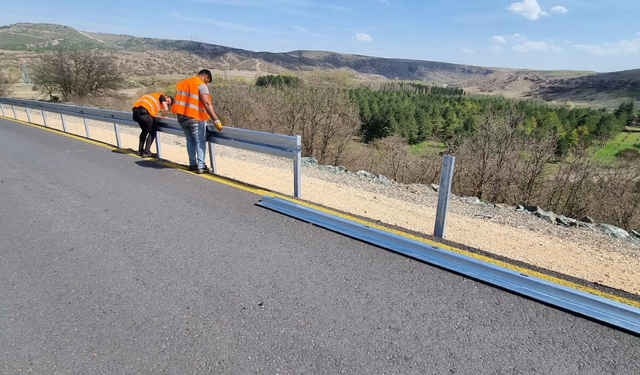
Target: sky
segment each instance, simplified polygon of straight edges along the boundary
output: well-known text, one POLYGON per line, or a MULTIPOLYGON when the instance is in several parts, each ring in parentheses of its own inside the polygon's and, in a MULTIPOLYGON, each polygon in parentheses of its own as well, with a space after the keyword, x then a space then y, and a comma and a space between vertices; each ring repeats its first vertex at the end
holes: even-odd
POLYGON ((136 0, 80 1, 58 0, 13 1, 3 0, 0 6, 0 26, 21 22, 52 23, 70 26, 79 30, 181 40, 193 40, 255 51, 284 52, 299 50, 320 50, 380 57, 438 61, 481 66, 554 70, 585 70, 606 72, 640 68, 640 0, 421 0, 354 0, 350 1, 292 0, 136 0))

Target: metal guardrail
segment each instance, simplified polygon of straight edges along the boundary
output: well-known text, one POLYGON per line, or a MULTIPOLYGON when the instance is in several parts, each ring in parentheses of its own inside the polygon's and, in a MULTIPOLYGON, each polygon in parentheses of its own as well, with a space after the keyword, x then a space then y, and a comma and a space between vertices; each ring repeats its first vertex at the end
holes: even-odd
POLYGON ((401 236, 387 232, 336 216, 322 212, 285 200, 267 196, 263 196, 259 205, 275 211, 360 240, 407 256, 487 283, 572 312, 640 334, 640 309, 635 307, 528 275, 509 269, 401 236))
MULTIPOLYGON (((293 160, 294 180, 294 196, 301 198, 301 137, 276 134, 228 127, 224 127, 220 132, 212 127, 208 127, 207 143, 209 147, 209 156, 214 175, 217 171, 214 148, 214 144, 231 147, 287 158, 293 160)), ((40 110, 46 128, 48 124, 45 112, 60 114, 64 132, 67 132, 65 116, 71 116, 83 118, 85 127, 86 137, 91 138, 89 125, 87 120, 92 120, 113 123, 116 139, 116 145, 122 148, 119 125, 138 127, 138 123, 133 120, 131 112, 110 110, 21 99, 0 97, 0 108, 3 116, 7 117, 5 105, 10 106, 13 113, 13 117, 17 119, 15 107, 23 107, 26 111, 28 122, 32 122, 29 109, 40 110)), ((157 118, 159 131, 180 136, 185 136, 176 119, 168 118, 157 118)), ((160 134, 156 141, 158 157, 162 157, 160 134)))

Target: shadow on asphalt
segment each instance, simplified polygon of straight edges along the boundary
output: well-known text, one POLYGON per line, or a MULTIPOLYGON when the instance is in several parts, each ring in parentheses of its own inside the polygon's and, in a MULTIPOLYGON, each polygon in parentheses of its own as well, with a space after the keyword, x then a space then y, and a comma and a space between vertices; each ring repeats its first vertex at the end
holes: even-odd
POLYGON ((134 162, 137 164, 142 167, 148 168, 159 169, 170 169, 171 167, 158 163, 152 159, 153 160, 141 160, 134 162))

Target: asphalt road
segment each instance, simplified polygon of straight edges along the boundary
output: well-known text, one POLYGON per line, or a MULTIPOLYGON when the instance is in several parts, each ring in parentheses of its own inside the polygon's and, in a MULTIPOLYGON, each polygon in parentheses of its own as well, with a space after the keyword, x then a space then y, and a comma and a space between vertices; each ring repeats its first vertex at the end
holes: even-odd
POLYGON ((386 251, 256 206, 257 195, 194 175, 30 126, 0 119, 0 374, 340 374, 640 374, 640 338, 635 336, 386 251))

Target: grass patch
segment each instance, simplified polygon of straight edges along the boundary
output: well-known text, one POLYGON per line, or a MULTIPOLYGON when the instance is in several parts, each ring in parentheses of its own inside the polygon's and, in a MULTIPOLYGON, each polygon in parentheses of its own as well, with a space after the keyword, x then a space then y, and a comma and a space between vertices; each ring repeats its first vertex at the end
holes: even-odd
POLYGON ((639 100, 640 98, 640 91, 620 90, 615 90, 617 91, 612 91, 610 92, 614 97, 619 98, 627 98, 639 100))
POLYGON ((410 146, 410 151, 413 156, 421 156, 425 154, 434 149, 435 149, 439 152, 445 151, 445 145, 441 142, 431 141, 427 141, 414 145, 410 146))
POLYGON ((594 155, 594 159, 607 163, 612 163, 615 159, 618 153, 627 149, 634 149, 640 153, 640 132, 625 132, 620 133, 605 146, 594 155))

